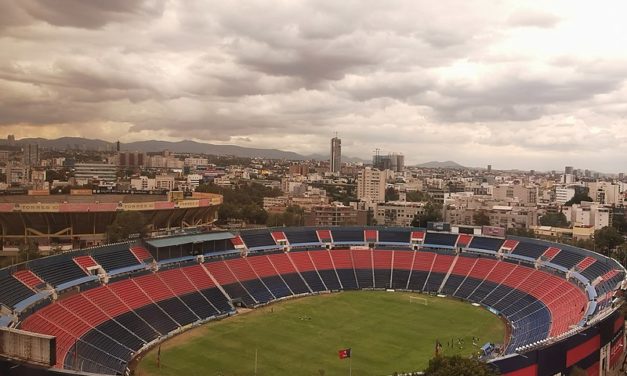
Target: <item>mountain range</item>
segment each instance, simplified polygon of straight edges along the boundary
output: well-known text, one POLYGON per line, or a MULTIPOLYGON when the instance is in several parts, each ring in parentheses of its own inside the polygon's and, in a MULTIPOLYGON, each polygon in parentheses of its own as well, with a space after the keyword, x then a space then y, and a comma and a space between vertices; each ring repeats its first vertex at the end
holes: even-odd
MULTIPOLYGON (((177 153, 207 154, 213 155, 226 156, 231 155, 241 157, 256 157, 272 159, 301 160, 328 160, 328 156, 320 154, 302 155, 294 152, 275 149, 250 148, 233 145, 219 145, 188 140, 174 142, 170 141, 147 140, 121 144, 121 150, 131 151, 152 152, 159 152, 164 150, 168 150, 177 153)), ((37 144, 44 148, 55 149, 77 148, 87 150, 111 150, 116 147, 115 143, 97 139, 90 139, 78 137, 63 137, 56 139, 34 138, 26 138, 15 141, 19 144, 37 144)), ((365 162, 362 159, 353 157, 343 156, 343 160, 347 162, 365 162)))
MULTIPOLYGON (((328 160, 328 155, 320 154, 303 155, 295 152, 273 149, 252 148, 233 145, 219 145, 188 140, 178 141, 168 141, 148 140, 121 144, 121 151, 159 152, 166 150, 178 153, 206 154, 213 155, 246 157, 251 158, 256 157, 272 159, 299 160, 328 160)), ((34 138, 24 138, 16 141, 17 144, 37 144, 43 148, 62 150, 69 148, 87 150, 112 150, 116 148, 116 143, 98 139, 90 139, 79 137, 64 137, 56 139, 34 138)), ((453 161, 431 161, 414 166, 424 168, 463 168, 465 167, 453 161)), ((370 162, 370 161, 355 157, 343 156, 343 161, 348 162, 370 162)))
POLYGON ((416 167, 425 168, 454 168, 452 169, 459 168, 465 168, 465 167, 453 161, 432 161, 424 163, 416 165, 415 164, 416 167))

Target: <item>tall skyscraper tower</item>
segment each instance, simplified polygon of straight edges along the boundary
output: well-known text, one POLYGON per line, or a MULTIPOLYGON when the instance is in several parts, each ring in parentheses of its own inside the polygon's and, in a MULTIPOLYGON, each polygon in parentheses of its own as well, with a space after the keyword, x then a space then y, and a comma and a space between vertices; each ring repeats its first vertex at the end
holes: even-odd
POLYGON ((23 164, 30 166, 35 166, 39 165, 40 159, 38 144, 28 144, 23 147, 23 164))
POLYGON ((336 137, 332 138, 331 141, 330 167, 330 172, 335 173, 339 173, 341 166, 341 139, 337 137, 336 133, 336 137))

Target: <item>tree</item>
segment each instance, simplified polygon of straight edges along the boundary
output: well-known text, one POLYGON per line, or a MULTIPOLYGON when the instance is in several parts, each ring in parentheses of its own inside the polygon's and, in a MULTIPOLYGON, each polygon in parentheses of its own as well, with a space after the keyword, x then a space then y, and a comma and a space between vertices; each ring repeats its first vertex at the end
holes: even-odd
POLYGON ((491 222, 490 223, 490 218, 484 209, 478 211, 473 215, 473 219, 474 225, 479 226, 489 226, 491 222))
POLYGON ((568 201, 563 205, 567 206, 571 206, 574 204, 579 204, 583 201, 591 202, 595 201, 588 195, 589 190, 590 189, 586 188, 580 191, 576 191, 575 195, 568 201))
POLYGON ((533 230, 525 228, 508 228, 506 232, 507 232, 508 235, 518 236, 522 237, 535 238, 536 236, 533 230))
POLYGON ((424 372, 425 376, 495 376, 501 374, 491 366, 475 358, 464 358, 458 355, 454 356, 437 356, 431 359, 428 366, 424 372))
POLYGON ((372 209, 370 207, 367 211, 367 225, 370 226, 375 226, 377 225, 377 221, 375 217, 374 218, 374 213, 372 209))
POLYGON ((625 213, 623 212, 615 212, 614 214, 613 212, 612 222, 612 226, 617 229, 620 233, 627 233, 627 220, 625 217, 625 213))
POLYGON ((574 246, 585 249, 592 250, 595 248, 594 240, 590 239, 578 239, 573 242, 574 246))
POLYGON ((114 220, 107 228, 107 235, 109 242, 116 242, 125 240, 132 236, 144 237, 147 232, 147 225, 145 217, 142 213, 135 211, 125 211, 117 213, 117 214, 114 220))
POLYGON ((18 262, 24 262, 39 258, 43 255, 39 253, 37 244, 31 240, 27 240, 27 241, 19 246, 18 251, 18 262))
POLYGON ((423 211, 415 216, 411 224, 414 227, 426 227, 428 222, 437 222, 442 220, 442 206, 434 202, 429 202, 423 207, 423 211))
POLYGON ((606 226, 594 232, 594 242, 597 250, 606 255, 609 255, 609 252, 618 246, 624 243, 624 239, 622 235, 613 227, 606 226))
POLYGON ((267 226, 273 227, 278 226, 302 226, 304 222, 304 210, 296 205, 294 206, 290 206, 282 213, 277 213, 269 214, 266 222, 267 226))
POLYGON ((396 191, 394 187, 388 187, 385 191, 385 200, 386 202, 391 201, 396 201, 399 199, 399 195, 397 191, 396 191))
POLYGON ((321 188, 325 190, 327 194, 327 196, 331 198, 331 201, 336 201, 341 202, 345 205, 349 205, 350 202, 357 200, 356 193, 356 185, 351 179, 345 184, 332 184, 316 183, 312 183, 312 187, 321 188))
POLYGON ((431 197, 425 192, 415 191, 408 191, 406 194, 406 200, 408 201, 415 202, 430 201, 431 197))
POLYGON ((279 189, 267 187, 257 183, 244 183, 232 188, 225 188, 212 184, 202 184, 195 190, 199 192, 214 193, 223 195, 223 202, 218 211, 218 222, 222 224, 226 223, 232 219, 242 220, 249 223, 264 224, 268 221, 268 214, 263 208, 263 197, 279 197, 282 193, 279 189))
POLYGON ((627 246, 624 244, 622 245, 613 252, 613 258, 619 261, 623 266, 627 266, 627 246))
POLYGON ((564 213, 560 212, 561 213, 547 213, 542 216, 539 220, 541 225, 544 226, 558 227, 565 228, 569 227, 569 223, 564 213))

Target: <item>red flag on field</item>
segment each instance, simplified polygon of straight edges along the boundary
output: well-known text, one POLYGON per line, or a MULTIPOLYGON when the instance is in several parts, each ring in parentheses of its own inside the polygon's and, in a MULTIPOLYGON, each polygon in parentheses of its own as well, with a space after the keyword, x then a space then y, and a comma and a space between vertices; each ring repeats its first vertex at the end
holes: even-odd
POLYGON ((347 349, 342 349, 338 351, 339 359, 351 358, 351 348, 345 348, 347 349))

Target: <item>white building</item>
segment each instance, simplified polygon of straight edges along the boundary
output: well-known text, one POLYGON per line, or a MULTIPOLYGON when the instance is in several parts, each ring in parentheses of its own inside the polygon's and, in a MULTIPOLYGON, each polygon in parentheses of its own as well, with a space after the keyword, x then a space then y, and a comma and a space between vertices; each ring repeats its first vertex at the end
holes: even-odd
POLYGON ((155 179, 149 178, 146 176, 140 176, 139 178, 135 178, 131 179, 131 189, 136 190, 141 190, 146 191, 155 189, 155 179))
POLYGON ((154 178, 149 178, 145 176, 141 176, 138 178, 131 179, 131 189, 136 190, 142 190, 146 191, 157 190, 165 190, 169 191, 174 190, 175 184, 174 177, 170 175, 158 175, 154 178))
POLYGON ((618 205, 622 204, 623 199, 622 198, 620 187, 618 184, 614 184, 610 182, 600 181, 602 182, 592 182, 587 184, 589 191, 589 196, 596 202, 601 204, 612 205, 618 205))
POLYGON ((170 191, 174 190, 175 186, 175 181, 174 176, 170 175, 157 175, 155 178, 155 189, 160 190, 165 190, 170 191))
POLYGON ((155 155, 148 158, 147 167, 154 168, 182 169, 184 166, 184 162, 170 155, 155 155))
POLYGON ((29 177, 29 171, 30 171, 28 167, 20 164, 12 163, 8 163, 5 169, 6 181, 9 185, 14 184, 24 184, 28 183, 29 177))
POLYGON ((195 190, 200 184, 203 180, 203 176, 199 174, 191 174, 187 175, 187 184, 189 189, 191 190, 195 190))
POLYGON ((559 187, 559 186, 555 188, 555 199, 556 203, 561 204, 563 204, 567 202, 574 197, 575 193, 575 189, 571 187, 559 187))
POLYGON ((577 227, 591 227, 597 230, 610 225, 610 208, 595 203, 587 202, 583 202, 580 204, 573 204, 572 207, 563 207, 562 212, 571 223, 572 226, 577 227))
POLYGON ((360 201, 375 202, 385 202, 386 177, 388 173, 367 167, 361 171, 357 180, 357 197, 360 201))
POLYGON ((117 181, 117 167, 112 164, 84 163, 79 163, 75 165, 75 174, 74 174, 76 181, 80 184, 86 184, 93 180, 97 180, 103 183, 113 183, 117 181))
POLYGON ((184 159, 184 166, 187 167, 192 167, 194 168, 198 166, 204 166, 208 165, 208 159, 206 158, 201 158, 189 157, 184 159))

